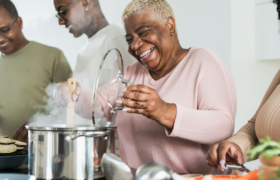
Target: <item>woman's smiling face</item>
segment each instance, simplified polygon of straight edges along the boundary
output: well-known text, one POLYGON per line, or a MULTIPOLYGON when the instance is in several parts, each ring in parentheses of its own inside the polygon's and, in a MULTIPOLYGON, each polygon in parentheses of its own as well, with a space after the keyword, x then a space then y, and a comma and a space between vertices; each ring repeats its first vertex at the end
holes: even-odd
POLYGON ((162 69, 166 63, 170 60, 170 56, 172 52, 173 48, 172 48, 175 42, 172 36, 173 28, 175 32, 175 25, 171 24, 174 20, 173 18, 169 18, 169 19, 164 26, 158 17, 150 11, 142 11, 131 16, 125 20, 126 40, 128 44, 128 49, 129 53, 135 57, 139 62, 147 66, 149 70, 153 71, 157 71, 162 69))

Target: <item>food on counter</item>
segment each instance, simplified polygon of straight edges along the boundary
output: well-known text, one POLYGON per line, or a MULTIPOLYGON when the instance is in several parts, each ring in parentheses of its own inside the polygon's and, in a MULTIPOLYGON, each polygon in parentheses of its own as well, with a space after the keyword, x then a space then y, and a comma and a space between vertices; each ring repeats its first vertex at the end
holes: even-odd
POLYGON ((16 146, 17 146, 17 149, 24 149, 24 148, 27 144, 27 143, 15 140, 11 140, 14 141, 16 146))
POLYGON ((17 146, 13 144, 9 144, 11 145, 0 145, 0 154, 5 154, 3 155, 7 154, 10 154, 15 152, 16 150, 17 152, 17 146))
POLYGON ((176 173, 173 173, 172 176, 173 180, 196 180, 194 178, 190 177, 185 177, 180 175, 176 173))
POLYGON ((0 138, 0 145, 5 145, 14 144, 16 143, 11 140, 12 139, 6 138, 0 138))
POLYGON ((258 177, 259 171, 257 170, 255 170, 250 172, 247 175, 241 176, 235 174, 233 175, 208 175, 203 177, 193 178, 196 180, 259 180, 259 175, 258 177))
POLYGON ((27 144, 27 143, 16 140, 11 139, 7 138, 0 138, 0 155, 4 156, 7 155, 15 155, 26 154, 27 152, 24 148, 27 144))

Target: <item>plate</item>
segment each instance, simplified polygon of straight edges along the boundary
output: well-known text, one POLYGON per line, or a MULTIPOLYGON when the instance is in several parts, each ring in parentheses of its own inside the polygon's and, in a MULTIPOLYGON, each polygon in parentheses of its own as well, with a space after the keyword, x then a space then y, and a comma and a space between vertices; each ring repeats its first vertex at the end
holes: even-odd
POLYGON ((17 168, 21 166, 25 163, 26 163, 26 162, 28 158, 28 154, 24 154, 20 155, 16 155, 4 156, 0 156, 0 170, 7 169, 12 169, 17 168))
POLYGON ((35 176, 31 175, 19 174, 7 174, 3 173, 5 174, 0 174, 0 179, 3 180, 1 179, 6 180, 4 179, 13 180, 36 180, 35 176))

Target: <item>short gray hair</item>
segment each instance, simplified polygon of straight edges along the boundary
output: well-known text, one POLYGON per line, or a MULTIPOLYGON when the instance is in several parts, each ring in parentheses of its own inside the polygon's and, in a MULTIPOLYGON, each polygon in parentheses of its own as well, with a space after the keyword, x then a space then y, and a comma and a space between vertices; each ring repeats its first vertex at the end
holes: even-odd
POLYGON ((154 13, 161 19, 161 23, 164 25, 168 19, 169 18, 171 17, 175 19, 175 16, 172 8, 166 0, 132 0, 127 6, 123 12, 122 16, 122 20, 124 21, 128 19, 130 16, 138 13, 143 10, 150 10, 154 13))

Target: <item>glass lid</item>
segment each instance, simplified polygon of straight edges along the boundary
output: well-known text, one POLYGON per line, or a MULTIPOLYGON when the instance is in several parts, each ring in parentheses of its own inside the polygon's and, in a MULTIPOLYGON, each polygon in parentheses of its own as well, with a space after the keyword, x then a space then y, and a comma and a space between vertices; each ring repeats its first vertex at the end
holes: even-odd
POLYGON ((123 60, 120 51, 117 49, 113 49, 108 51, 104 57, 99 69, 98 75, 95 83, 93 91, 92 116, 93 122, 95 126, 99 127, 115 125, 115 119, 117 112, 116 110, 121 110, 125 107, 120 106, 116 104, 116 100, 121 99, 119 95, 122 91, 125 86, 133 85, 130 82, 123 79, 123 60))

